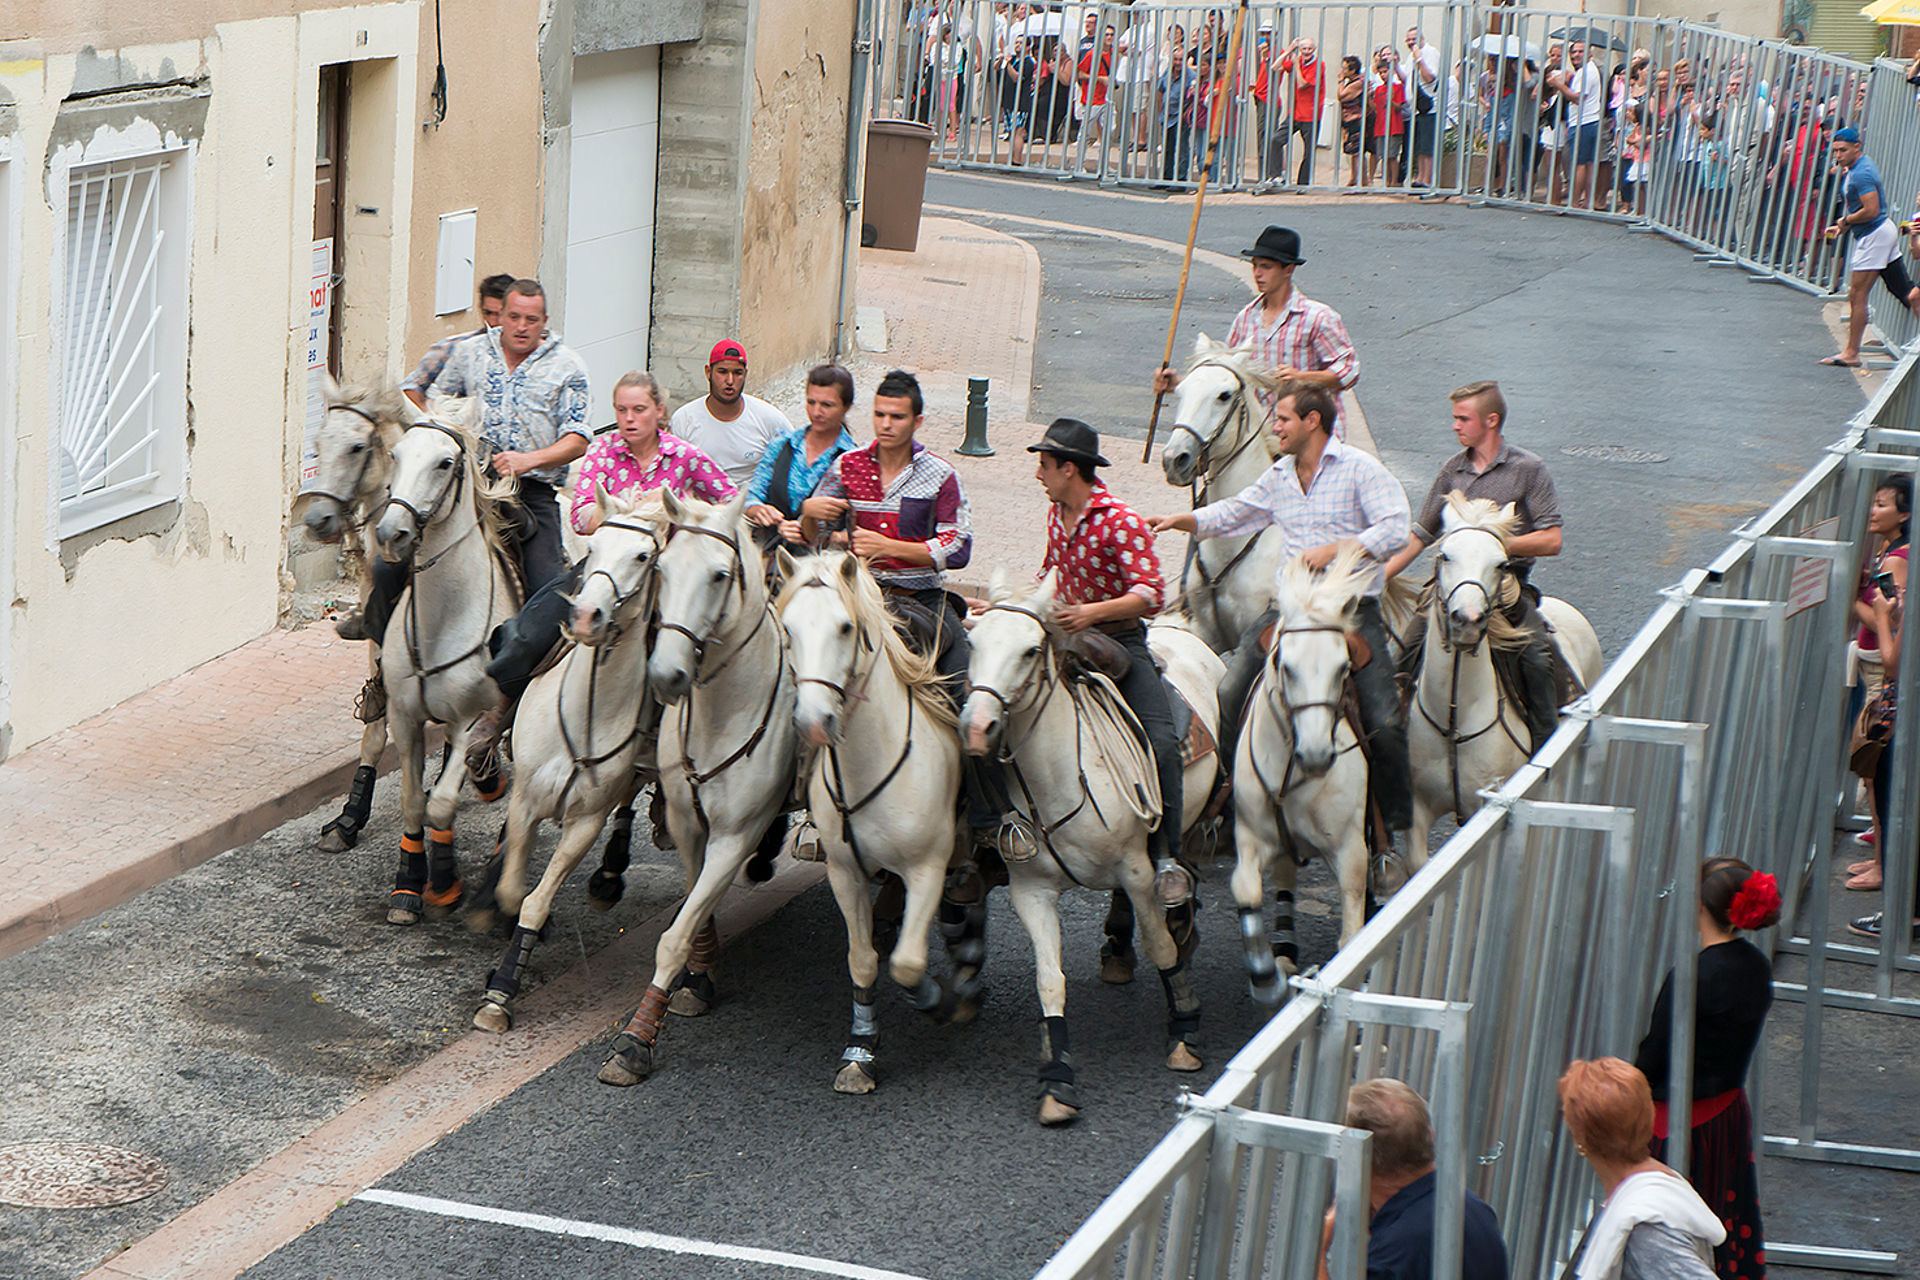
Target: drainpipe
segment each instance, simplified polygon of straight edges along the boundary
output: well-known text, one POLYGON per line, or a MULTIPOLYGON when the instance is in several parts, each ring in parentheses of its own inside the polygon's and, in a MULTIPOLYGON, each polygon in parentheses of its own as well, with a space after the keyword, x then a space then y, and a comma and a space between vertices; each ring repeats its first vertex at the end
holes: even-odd
POLYGON ((843 261, 838 290, 832 358, 842 363, 854 347, 853 307, 861 241, 864 156, 868 110, 867 102, 873 43, 874 0, 857 0, 856 25, 850 71, 845 158, 843 261))

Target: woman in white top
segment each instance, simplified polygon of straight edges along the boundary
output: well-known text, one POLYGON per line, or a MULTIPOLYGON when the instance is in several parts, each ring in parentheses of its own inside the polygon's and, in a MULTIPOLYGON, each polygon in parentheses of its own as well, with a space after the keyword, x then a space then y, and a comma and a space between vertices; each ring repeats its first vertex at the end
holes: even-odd
POLYGON ((1616 1057, 1572 1062, 1558 1083, 1563 1114, 1577 1151, 1589 1162, 1606 1193, 1605 1202, 1589 1233, 1576 1273, 1577 1280, 1713 1280, 1712 1251, 1725 1237, 1725 1228, 1687 1181, 1649 1154, 1654 1124, 1654 1106, 1648 1081, 1636 1067, 1616 1057))

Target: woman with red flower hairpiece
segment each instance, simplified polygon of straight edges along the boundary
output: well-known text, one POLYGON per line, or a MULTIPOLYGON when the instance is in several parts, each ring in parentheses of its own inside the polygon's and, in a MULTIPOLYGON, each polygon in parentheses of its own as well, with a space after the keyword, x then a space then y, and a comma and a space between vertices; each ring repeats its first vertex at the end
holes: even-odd
MULTIPOLYGON (((1698 917, 1702 945, 1697 970, 1689 1180, 1726 1227, 1727 1239, 1713 1250, 1716 1276, 1757 1280, 1766 1273, 1753 1150, 1753 1123, 1743 1084, 1772 999, 1770 963, 1764 953, 1737 933, 1771 927, 1780 920, 1781 899, 1775 878, 1731 857, 1717 857, 1702 864, 1698 917)), ((1649 1080, 1656 1109, 1652 1156, 1664 1160, 1668 1138, 1673 973, 1669 972, 1656 1001, 1648 1033, 1641 1043, 1634 1063, 1649 1080)))

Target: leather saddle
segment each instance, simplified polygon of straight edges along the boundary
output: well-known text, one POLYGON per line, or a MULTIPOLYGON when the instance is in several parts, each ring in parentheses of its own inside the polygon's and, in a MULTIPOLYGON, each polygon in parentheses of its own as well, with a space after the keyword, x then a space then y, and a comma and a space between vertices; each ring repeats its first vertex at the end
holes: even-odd
POLYGON ((890 592, 885 599, 896 630, 911 649, 923 657, 938 658, 944 656, 953 644, 953 637, 942 628, 941 619, 913 599, 890 592))
MULTIPOLYGON (((1104 676, 1117 687, 1131 671, 1134 657, 1123 645, 1098 630, 1090 628, 1061 638, 1058 643, 1071 677, 1090 671, 1104 676)), ((1161 672, 1173 722, 1176 740, 1181 743, 1181 761, 1183 768, 1217 749, 1217 742, 1202 718, 1195 715, 1191 705, 1175 685, 1164 676, 1164 661, 1152 654, 1157 671, 1161 672)))

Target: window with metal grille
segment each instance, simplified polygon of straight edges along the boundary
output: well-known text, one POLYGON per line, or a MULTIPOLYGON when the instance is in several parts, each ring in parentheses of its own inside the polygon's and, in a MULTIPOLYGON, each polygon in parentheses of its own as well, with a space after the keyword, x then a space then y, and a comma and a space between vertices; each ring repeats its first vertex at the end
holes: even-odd
POLYGON ((185 463, 186 263, 188 243, 184 156, 176 152, 74 167, 68 173, 68 213, 61 277, 63 311, 57 487, 62 538, 182 496, 185 463))

